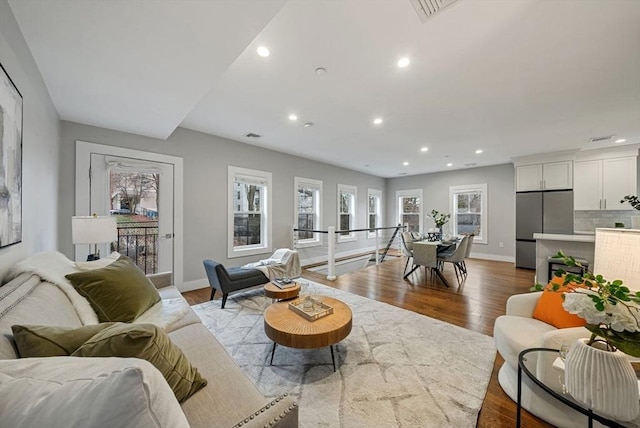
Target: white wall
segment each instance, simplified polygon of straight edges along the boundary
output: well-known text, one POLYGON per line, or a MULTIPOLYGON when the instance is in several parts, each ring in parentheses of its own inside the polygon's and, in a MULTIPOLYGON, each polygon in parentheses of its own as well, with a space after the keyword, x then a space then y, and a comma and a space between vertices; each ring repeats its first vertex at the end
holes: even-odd
POLYGON ((57 249, 58 239, 57 235, 59 191, 60 120, 34 60, 28 48, 11 10, 6 0, 0 0, 0 61, 7 72, 23 96, 23 151, 22 176, 23 194, 22 201, 23 239, 22 243, 0 249, 0 280, 4 277, 12 264, 36 252, 57 249))
MULTIPOLYGON (((405 177, 392 178, 387 181, 387 217, 391 223, 396 220, 395 203, 394 199, 397 190, 414 189, 423 189, 423 195, 424 201, 423 212, 424 216, 433 209, 446 213, 451 213, 451 204, 449 200, 449 186, 487 183, 488 189, 488 245, 474 244, 472 250, 472 256, 507 261, 514 261, 515 255, 515 173, 512 163, 494 166, 474 168, 405 177), (501 241, 504 247, 498 246, 501 241)), ((425 228, 433 227, 429 218, 425 223, 425 228)))
MULTIPOLYGON (((293 211, 294 197, 294 176, 323 180, 323 228, 337 224, 337 183, 358 186, 358 227, 366 227, 367 188, 377 188, 385 192, 385 179, 364 174, 226 139, 190 130, 179 128, 166 141, 70 122, 62 121, 61 177, 60 184, 62 189, 58 230, 60 238, 60 250, 70 257, 74 254, 71 240, 70 219, 74 212, 75 188, 75 144, 76 140, 179 156, 184 159, 184 279, 186 283, 205 279, 202 260, 209 257, 232 267, 267 257, 257 256, 227 260, 227 165, 273 172, 274 201, 273 226, 274 248, 291 246, 291 229, 294 219, 293 211)), ((369 240, 363 239, 353 245, 373 245, 369 240)))

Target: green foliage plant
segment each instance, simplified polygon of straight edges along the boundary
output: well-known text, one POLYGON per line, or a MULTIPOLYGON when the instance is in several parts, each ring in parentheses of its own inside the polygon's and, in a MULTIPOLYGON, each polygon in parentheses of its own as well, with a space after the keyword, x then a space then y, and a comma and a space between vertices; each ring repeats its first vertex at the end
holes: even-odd
POLYGON ((626 195, 620 202, 620 203, 624 203, 626 202, 630 204, 634 209, 639 210, 640 210, 640 200, 638 196, 630 195, 626 195))
POLYGON ((443 225, 447 223, 451 216, 451 214, 448 214, 440 213, 435 209, 431 211, 431 213, 427 216, 433 219, 435 224, 438 228, 442 227, 443 225))
MULTIPOLYGON (((633 292, 619 280, 611 281, 587 271, 582 274, 571 273, 560 269, 554 272, 555 276, 563 278, 563 286, 570 286, 569 288, 563 287, 559 284, 554 284, 549 290, 563 293, 563 307, 569 312, 585 319, 587 323, 585 327, 592 333, 587 345, 592 346, 597 342, 604 342, 608 350, 613 351, 617 349, 634 357, 640 357, 640 291, 633 292)), ((553 257, 563 261, 566 266, 573 267, 583 267, 574 257, 565 255, 561 250, 553 257)), ((532 290, 537 291, 545 290, 546 286, 537 283, 532 290)))

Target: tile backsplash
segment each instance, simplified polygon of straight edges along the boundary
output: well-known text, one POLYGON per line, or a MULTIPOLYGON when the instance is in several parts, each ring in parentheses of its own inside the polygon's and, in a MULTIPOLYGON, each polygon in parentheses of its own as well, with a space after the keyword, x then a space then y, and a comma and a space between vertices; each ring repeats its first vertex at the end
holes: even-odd
POLYGON ((595 232, 595 228, 611 228, 615 227, 615 223, 623 223, 625 228, 631 228, 631 217, 640 217, 640 211, 636 210, 597 210, 593 211, 574 211, 574 231, 579 232, 595 232))

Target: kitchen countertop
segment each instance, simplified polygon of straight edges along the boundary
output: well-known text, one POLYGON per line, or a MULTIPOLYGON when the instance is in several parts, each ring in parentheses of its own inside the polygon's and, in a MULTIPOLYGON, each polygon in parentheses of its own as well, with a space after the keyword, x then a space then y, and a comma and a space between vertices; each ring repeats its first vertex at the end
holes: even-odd
POLYGON ((532 236, 537 240, 552 240, 557 241, 580 242, 595 242, 595 235, 590 235, 574 234, 570 235, 560 234, 536 233, 532 236))

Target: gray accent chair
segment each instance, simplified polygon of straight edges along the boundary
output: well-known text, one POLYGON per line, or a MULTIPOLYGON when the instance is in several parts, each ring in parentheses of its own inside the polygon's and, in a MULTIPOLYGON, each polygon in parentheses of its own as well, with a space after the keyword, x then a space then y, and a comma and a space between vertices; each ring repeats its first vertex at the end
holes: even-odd
POLYGON ((260 270, 254 269, 243 269, 240 267, 225 268, 222 264, 212 260, 208 259, 203 261, 204 266, 211 289, 212 288, 210 300, 213 300, 216 290, 222 291, 222 299, 221 308, 224 309, 228 295, 231 292, 240 290, 268 283, 270 280, 260 270))

